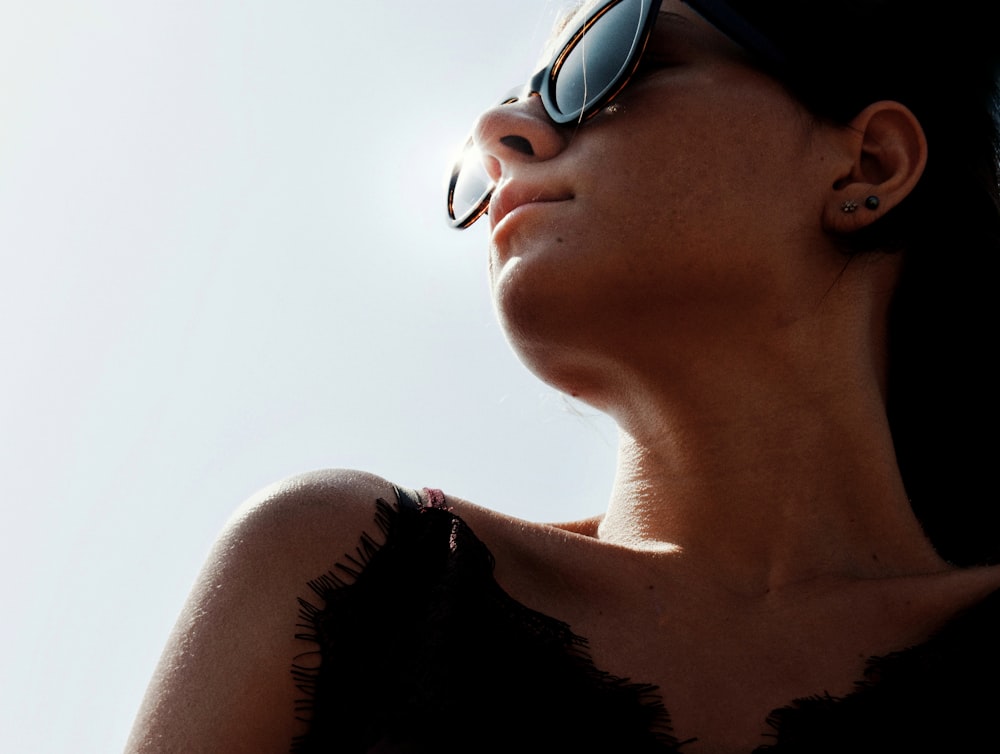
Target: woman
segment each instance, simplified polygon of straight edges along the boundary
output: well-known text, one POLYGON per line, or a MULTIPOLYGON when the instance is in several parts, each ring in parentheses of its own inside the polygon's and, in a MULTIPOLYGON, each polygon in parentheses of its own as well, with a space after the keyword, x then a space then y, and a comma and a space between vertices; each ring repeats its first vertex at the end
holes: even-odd
POLYGON ((266 752, 392 752, 609 751, 622 752, 960 751, 997 749, 994 633, 1000 626, 1000 543, 984 445, 974 441, 975 424, 989 416, 987 286, 1000 243, 991 10, 931 13, 931 4, 864 1, 838 3, 600 0, 573 12, 555 36, 543 71, 519 94, 481 116, 472 139, 487 178, 465 163, 454 178, 448 206, 459 228, 487 212, 491 230, 489 268, 496 308, 516 352, 541 379, 611 414, 621 429, 618 475, 604 516, 555 526, 516 520, 433 490, 415 493, 357 472, 319 471, 266 489, 235 516, 211 557, 170 642, 133 732, 129 752, 266 752))

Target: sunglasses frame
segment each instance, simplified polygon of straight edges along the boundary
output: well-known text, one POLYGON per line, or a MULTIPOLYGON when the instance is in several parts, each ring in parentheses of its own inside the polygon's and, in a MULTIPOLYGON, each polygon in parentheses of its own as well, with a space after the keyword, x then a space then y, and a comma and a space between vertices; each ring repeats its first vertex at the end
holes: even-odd
MULTIPOLYGON (((620 70, 596 96, 585 101, 583 106, 564 113, 560 111, 555 96, 555 84, 562 66, 589 29, 622 0, 609 0, 598 8, 566 36, 556 55, 541 69, 532 75, 524 86, 509 93, 499 104, 505 105, 536 95, 540 98, 547 116, 556 124, 582 123, 610 104, 632 79, 639 66, 659 13, 663 0, 640 0, 640 23, 620 70)), ((724 0, 682 0, 690 7, 722 33, 749 52, 773 73, 787 62, 782 52, 724 0)), ((450 226, 457 229, 467 228, 487 212, 495 184, 490 180, 481 198, 475 206, 460 217, 454 215, 454 199, 459 176, 467 159, 475 152, 474 139, 470 136, 453 168, 448 187, 447 201, 450 226)))

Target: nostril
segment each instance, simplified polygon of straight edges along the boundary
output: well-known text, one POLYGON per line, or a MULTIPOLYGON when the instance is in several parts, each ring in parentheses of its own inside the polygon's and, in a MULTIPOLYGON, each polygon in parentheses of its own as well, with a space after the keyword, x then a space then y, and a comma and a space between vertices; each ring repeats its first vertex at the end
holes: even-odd
POLYGON ((521 136, 515 135, 508 135, 500 138, 499 142, 503 145, 520 153, 527 156, 534 156, 534 150, 529 140, 521 136))

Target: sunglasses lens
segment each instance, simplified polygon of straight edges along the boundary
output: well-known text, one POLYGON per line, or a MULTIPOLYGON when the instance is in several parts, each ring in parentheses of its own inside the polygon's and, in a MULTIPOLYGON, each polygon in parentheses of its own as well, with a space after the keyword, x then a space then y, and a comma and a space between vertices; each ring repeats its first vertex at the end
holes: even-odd
POLYGON ((465 146, 453 171, 448 194, 448 208, 452 223, 456 227, 466 227, 484 213, 494 184, 484 168, 481 154, 470 138, 465 146))
POLYGON ((641 35, 643 2, 639 0, 621 0, 605 6, 572 43, 570 48, 553 68, 551 76, 551 90, 555 105, 560 114, 576 118, 607 95, 613 93, 619 80, 630 62, 631 54, 641 35))
MULTIPOLYGON (((548 82, 536 93, 541 94, 548 115, 557 123, 568 123, 583 117, 618 91, 634 65, 634 58, 642 39, 646 16, 650 9, 650 0, 610 0, 592 15, 580 31, 567 33, 565 47, 551 66, 548 82)), ((448 209, 452 227, 466 228, 486 212, 494 185, 484 167, 480 153, 471 139, 466 145, 452 173, 448 191, 448 209)), ((517 102, 517 94, 504 102, 517 102)), ((539 86, 540 82, 532 81, 531 87, 539 86)))

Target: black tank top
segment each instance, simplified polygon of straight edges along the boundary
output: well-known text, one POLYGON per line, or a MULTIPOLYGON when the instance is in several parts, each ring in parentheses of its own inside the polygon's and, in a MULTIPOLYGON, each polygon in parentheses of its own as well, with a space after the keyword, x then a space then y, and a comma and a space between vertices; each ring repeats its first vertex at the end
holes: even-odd
MULTIPOLYGON (((396 504, 376 502, 375 520, 385 539, 381 546, 364 534, 356 550, 309 584, 318 601, 301 600, 301 637, 316 643, 315 655, 297 658, 292 671, 303 697, 298 712, 310 728, 291 745, 294 754, 537 754, 603 752, 611 754, 664 754, 685 750, 671 731, 669 716, 654 686, 617 677, 593 667, 585 640, 562 622, 526 607, 507 595, 493 579, 493 556, 462 519, 442 505, 423 505, 415 492, 398 488, 396 504)), ((819 696, 798 700, 772 713, 767 722, 773 732, 755 752, 799 753, 1000 752, 998 669, 999 592, 960 616, 925 644, 870 661, 865 678, 846 698, 819 696)))

